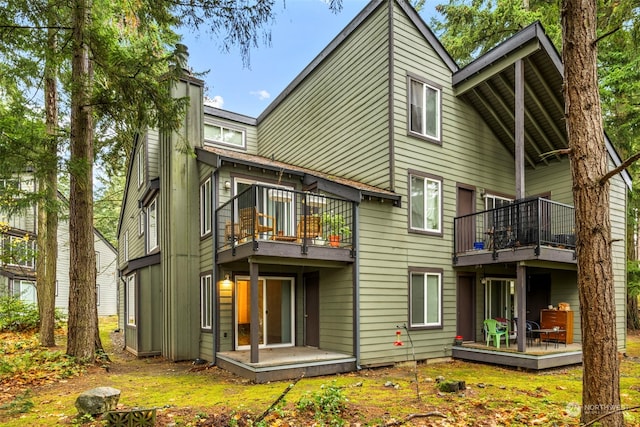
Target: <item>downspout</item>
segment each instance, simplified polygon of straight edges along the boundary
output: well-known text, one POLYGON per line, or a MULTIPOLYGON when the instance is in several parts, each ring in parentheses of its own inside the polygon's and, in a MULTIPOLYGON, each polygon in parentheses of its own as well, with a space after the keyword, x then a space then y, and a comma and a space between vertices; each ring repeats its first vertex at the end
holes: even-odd
MULTIPOLYGON (((354 233, 354 242, 351 243, 355 246, 356 252, 354 267, 353 290, 354 295, 353 298, 353 307, 354 319, 353 324, 354 334, 354 355, 356 359, 356 369, 361 370, 360 361, 360 304, 359 291, 360 287, 359 250, 359 234, 356 229, 354 233)), ((353 210, 354 214, 355 224, 359 225, 359 204, 356 204, 353 210)))
POLYGON ((212 294, 212 307, 215 309, 212 320, 212 332, 214 335, 212 341, 213 348, 211 366, 215 366, 217 362, 217 352, 219 349, 219 337, 220 333, 219 328, 219 286, 218 269, 216 257, 217 229, 217 207, 219 203, 218 190, 219 178, 218 173, 219 169, 217 169, 211 173, 212 187, 211 191, 213 192, 211 212, 212 218, 212 234, 211 238, 212 250, 212 284, 214 291, 212 294))

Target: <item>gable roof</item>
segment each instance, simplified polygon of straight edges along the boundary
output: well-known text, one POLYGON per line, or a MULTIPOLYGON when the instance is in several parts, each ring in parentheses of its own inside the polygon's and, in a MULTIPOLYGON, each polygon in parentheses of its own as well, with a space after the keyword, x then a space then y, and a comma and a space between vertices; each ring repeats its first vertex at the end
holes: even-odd
POLYGON ((359 14, 326 46, 274 100, 259 116, 257 120, 258 123, 265 118, 286 98, 328 57, 381 6, 386 4, 391 5, 396 2, 416 27, 425 39, 432 47, 449 69, 453 72, 457 71, 458 67, 455 62, 420 16, 410 4, 405 0, 371 0, 359 14))
MULTIPOLYGON (((515 151, 514 137, 515 133, 515 61, 522 60, 524 65, 525 115, 525 161, 531 168, 562 158, 558 151, 568 147, 563 94, 564 70, 561 57, 546 34, 540 22, 535 22, 453 74, 452 81, 455 95, 465 100, 477 110, 497 137, 513 156, 515 151)), ((616 166, 620 165, 622 161, 605 134, 605 142, 608 153, 616 166)), ((631 177, 625 170, 621 175, 627 186, 631 189, 631 177)))
POLYGON ((394 192, 369 185, 360 182, 339 177, 256 155, 209 146, 205 146, 201 148, 196 148, 197 159, 216 168, 220 167, 225 163, 236 165, 242 165, 300 177, 303 185, 308 189, 314 189, 323 190, 356 202, 369 199, 388 200, 395 206, 401 206, 401 196, 394 192))

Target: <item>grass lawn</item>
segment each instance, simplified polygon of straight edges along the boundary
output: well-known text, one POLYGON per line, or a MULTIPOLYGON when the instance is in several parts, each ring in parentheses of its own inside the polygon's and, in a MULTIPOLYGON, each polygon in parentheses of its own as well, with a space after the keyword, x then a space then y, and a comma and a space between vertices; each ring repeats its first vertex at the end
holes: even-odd
MULTIPOLYGON (((0 336, 0 426, 105 425, 100 419, 93 421, 76 419, 75 399, 82 391, 101 386, 114 387, 122 391, 119 405, 123 409, 138 408, 157 408, 157 425, 194 426, 274 425, 289 426, 312 425, 333 425, 518 426, 538 425, 549 426, 577 426, 582 384, 581 367, 574 367, 538 372, 530 372, 458 361, 418 365, 417 374, 412 366, 366 369, 359 372, 335 376, 301 379, 290 391, 282 402, 260 423, 251 423, 260 415, 288 388, 289 381, 255 385, 215 367, 197 370, 189 363, 172 363, 158 358, 136 359, 112 345, 110 334, 116 327, 115 317, 101 320, 101 338, 111 362, 79 368, 64 356, 64 334, 59 335, 61 347, 47 350, 38 347, 36 338, 29 334, 0 336), (467 389, 461 393, 443 393, 438 391, 435 379, 441 376, 446 379, 466 381, 467 389), (402 424, 411 415, 429 413, 430 417, 416 417, 402 424)), ((626 357, 621 358, 621 393, 623 407, 636 406, 640 400, 640 334, 629 335, 626 357)), ((625 411, 626 424, 640 426, 640 411, 625 411)))

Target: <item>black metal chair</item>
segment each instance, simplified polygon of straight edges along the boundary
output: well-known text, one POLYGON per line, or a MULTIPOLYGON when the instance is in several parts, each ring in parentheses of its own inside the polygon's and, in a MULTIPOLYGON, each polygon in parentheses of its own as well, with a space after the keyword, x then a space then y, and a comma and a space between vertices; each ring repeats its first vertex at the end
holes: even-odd
POLYGON ((533 345, 534 342, 537 337, 538 341, 540 339, 540 335, 538 332, 534 332, 534 330, 536 330, 540 329, 540 327, 538 323, 534 321, 531 321, 527 320, 526 323, 526 329, 527 345, 533 345))

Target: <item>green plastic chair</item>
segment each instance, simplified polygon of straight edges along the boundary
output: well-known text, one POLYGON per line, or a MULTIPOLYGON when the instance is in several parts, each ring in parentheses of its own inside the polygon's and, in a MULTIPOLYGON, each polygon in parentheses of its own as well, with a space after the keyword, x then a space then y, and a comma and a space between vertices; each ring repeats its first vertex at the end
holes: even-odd
POLYGON ((493 339, 496 348, 500 348, 500 340, 503 335, 505 338, 505 344, 507 344, 507 331, 498 329, 499 322, 494 319, 485 319, 484 322, 484 326, 486 337, 486 345, 489 346, 490 340, 493 339))

